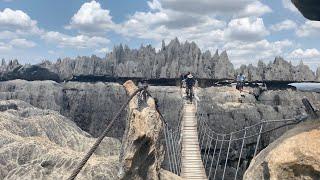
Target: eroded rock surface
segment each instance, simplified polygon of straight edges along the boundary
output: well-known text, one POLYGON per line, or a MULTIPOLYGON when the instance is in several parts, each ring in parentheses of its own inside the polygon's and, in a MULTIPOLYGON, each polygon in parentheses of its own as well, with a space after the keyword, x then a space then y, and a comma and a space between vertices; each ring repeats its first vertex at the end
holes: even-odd
MULTIPOLYGON (((160 140, 161 134, 162 134, 163 124, 158 113, 157 113, 154 99, 150 97, 144 102, 138 106, 138 99, 136 95, 132 100, 129 105, 129 112, 130 114, 127 122, 126 129, 122 142, 120 158, 120 168, 119 175, 120 179, 132 179, 136 180, 143 179, 151 179, 155 180, 159 179, 160 167, 164 158, 164 150, 160 140)), ((127 81, 124 85, 129 95, 133 93, 137 88, 132 81, 127 81)))
MULTIPOLYGON (((320 108, 320 94, 318 93, 294 91, 290 89, 286 90, 275 90, 263 91, 256 94, 247 92, 261 91, 256 89, 245 88, 246 92, 241 93, 234 88, 236 87, 209 87, 211 88, 199 89, 197 94, 198 94, 200 100, 198 103, 198 113, 204 113, 203 117, 208 122, 208 126, 217 133, 228 133, 243 129, 249 126, 260 122, 264 120, 279 120, 288 118, 292 118, 305 113, 304 107, 301 101, 306 96, 316 108, 320 108)), ((232 142, 230 150, 229 158, 226 171, 227 172, 226 179, 233 179, 237 165, 241 144, 232 142)), ((238 175, 243 174, 253 155, 255 148, 255 139, 248 139, 244 147, 238 175)), ((285 132, 294 126, 286 126, 270 133, 262 134, 259 149, 262 149, 281 136, 285 132)), ((222 175, 224 165, 224 161, 220 161, 217 172, 217 176, 222 175)), ((270 124, 265 128, 270 129, 282 125, 282 123, 270 124)), ((221 154, 222 159, 226 158, 227 147, 225 146, 221 154)), ((251 133, 258 133, 259 127, 255 131, 251 131, 251 133)), ((203 144, 203 152, 206 147, 203 144)), ((213 164, 217 163, 215 160, 213 164)))
MULTIPOLYGON (((87 133, 81 130, 75 123, 59 114, 58 112, 50 110, 42 110, 34 107, 27 103, 17 100, 8 100, 6 101, 0 101, 0 157, 1 164, 0 167, 0 179, 10 179, 14 180, 19 179, 66 179, 76 165, 95 141, 95 139, 87 133)), ((105 138, 98 149, 78 176, 78 179, 116 179, 117 168, 118 164, 118 157, 120 149, 120 143, 117 139, 111 138, 105 138)))
POLYGON ((250 65, 246 66, 246 65, 241 66, 239 70, 237 70, 239 74, 240 72, 244 74, 245 74, 248 79, 248 81, 262 81, 260 80, 267 81, 313 81, 317 80, 316 78, 316 74, 306 65, 304 65, 302 61, 301 61, 299 65, 295 66, 290 63, 291 62, 286 61, 281 57, 276 57, 273 63, 268 63, 270 64, 266 65, 261 61, 259 61, 257 67, 250 65))
POLYGON ((150 45, 142 46, 138 49, 131 49, 127 46, 120 45, 114 47, 112 52, 108 53, 103 59, 94 55, 90 57, 85 56, 81 57, 59 59, 54 63, 47 61, 34 65, 20 65, 17 60, 7 62, 3 61, 0 67, 0 80, 22 79, 31 80, 50 80, 61 81, 74 79, 78 76, 94 76, 117 77, 146 78, 152 79, 163 78, 179 78, 182 73, 191 72, 198 78, 207 79, 234 79, 238 73, 242 72, 247 75, 249 81, 313 81, 317 80, 314 72, 311 71, 309 67, 301 63, 295 66, 280 57, 276 57, 275 60, 267 65, 260 61, 257 66, 248 65, 244 65, 239 69, 235 70, 233 65, 229 59, 226 50, 219 54, 217 50, 213 55, 208 51, 202 52, 198 46, 193 42, 188 42, 182 43, 176 38, 166 45, 162 41, 162 48, 158 51, 150 45))
MULTIPOLYGON (((104 129, 106 125, 112 118, 127 98, 126 94, 123 88, 120 84, 112 83, 104 83, 100 82, 96 83, 79 83, 75 82, 61 83, 57 83, 53 81, 36 81, 14 80, 10 81, 0 82, 0 99, 6 100, 7 99, 19 99, 29 103, 39 108, 55 110, 74 121, 80 127, 87 132, 96 137, 100 135, 104 129)), ((116 128, 112 129, 109 135, 117 138, 122 137, 124 131, 126 114, 123 114, 115 124, 116 128)))
MULTIPOLYGON (((102 132, 107 124, 117 112, 117 111, 125 101, 127 99, 127 95, 122 85, 115 83, 105 83, 101 82, 93 83, 76 82, 58 83, 51 81, 35 81, 14 80, 10 81, 0 82, 0 99, 4 100, 11 99, 18 99, 27 102, 36 107, 43 109, 49 109, 58 111, 63 115, 74 121, 81 128, 95 137, 99 136, 102 132)), ((160 109, 163 115, 169 122, 175 126, 179 120, 180 110, 182 106, 182 102, 179 87, 151 87, 149 89, 153 96, 157 98, 160 109), (172 111, 172 109, 177 109, 177 111, 172 111)), ((115 122, 114 126, 108 135, 109 136, 121 139, 125 129, 125 122, 128 115, 124 112, 119 119, 115 122)))
POLYGON ((254 158, 251 163, 245 174, 244 179, 248 180, 257 179, 265 180, 269 179, 273 180, 274 179, 302 180, 303 179, 320 179, 320 152, 319 148, 320 144, 320 121, 318 120, 306 122, 291 130, 286 133, 281 137, 271 144, 254 158))

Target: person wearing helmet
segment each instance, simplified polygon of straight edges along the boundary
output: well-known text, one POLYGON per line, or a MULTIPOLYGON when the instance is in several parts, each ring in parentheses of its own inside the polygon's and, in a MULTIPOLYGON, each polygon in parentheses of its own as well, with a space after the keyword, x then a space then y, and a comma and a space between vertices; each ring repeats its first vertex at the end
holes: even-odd
POLYGON ((195 84, 195 80, 192 74, 190 74, 192 73, 188 74, 186 80, 185 78, 186 86, 186 93, 192 103, 193 91, 193 87, 195 84))

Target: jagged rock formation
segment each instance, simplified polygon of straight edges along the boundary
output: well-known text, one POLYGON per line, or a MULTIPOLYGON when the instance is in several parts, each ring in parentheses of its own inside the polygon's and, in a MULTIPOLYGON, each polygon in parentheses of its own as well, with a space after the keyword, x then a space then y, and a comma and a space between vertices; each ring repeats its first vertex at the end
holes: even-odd
POLYGON ((286 133, 281 137, 271 144, 254 158, 245 174, 244 178, 245 180, 260 179, 262 180, 273 179, 320 179, 320 152, 319 148, 320 144, 320 125, 319 120, 312 121, 306 122, 291 130, 286 133))
POLYGON ((216 63, 214 65, 214 76, 212 76, 216 79, 234 79, 235 75, 233 64, 230 62, 226 51, 223 51, 219 57, 218 59, 218 52, 216 51, 214 58, 216 59, 216 63))
POLYGON ((94 55, 90 57, 78 57, 74 59, 69 58, 59 59, 54 63, 46 61, 36 65, 20 65, 17 60, 11 61, 7 64, 3 59, 0 69, 0 80, 22 79, 31 80, 49 80, 60 81, 69 80, 78 76, 95 76, 118 77, 145 78, 151 79, 166 78, 179 78, 182 73, 191 72, 198 78, 207 79, 234 79, 237 73, 241 72, 245 73, 250 81, 312 81, 316 80, 315 74, 306 66, 302 64, 295 66, 279 57, 277 57, 273 63, 266 65, 262 62, 258 63, 257 67, 251 65, 243 66, 236 71, 229 59, 226 50, 219 55, 218 51, 212 56, 210 51, 201 52, 200 48, 193 42, 180 43, 177 37, 167 45, 162 41, 162 47, 158 52, 151 45, 145 46, 141 46, 140 49, 131 49, 127 46, 120 45, 114 47, 113 51, 107 54, 105 58, 100 58, 94 55))
MULTIPOLYGON (((120 179, 132 179, 136 180, 145 179, 151 179, 155 180, 159 179, 160 167, 164 158, 164 150, 160 140, 161 135, 163 127, 163 123, 160 118, 160 116, 156 110, 155 102, 153 98, 149 97, 142 103, 138 103, 138 99, 136 95, 129 104, 129 110, 130 114, 126 124, 126 131, 122 141, 121 151, 120 158, 120 168, 119 175, 120 179)), ((124 85, 129 95, 138 89, 132 81, 127 81, 124 85)))
POLYGON ((315 74, 308 66, 304 65, 302 61, 301 61, 299 65, 295 66, 294 66, 280 57, 276 57, 273 63, 268 63, 270 64, 266 65, 261 61, 258 62, 258 66, 256 67, 255 67, 251 65, 246 66, 246 65, 241 66, 239 70, 238 69, 238 73, 242 73, 246 75, 248 79, 248 81, 312 81, 317 80, 315 74))
MULTIPOLYGON (((19 179, 66 179, 75 166, 94 142, 96 140, 87 133, 83 131, 70 120, 60 115, 58 112, 50 110, 42 110, 34 107, 22 101, 16 100, 9 100, 0 102, 0 159, 1 163, 0 168, 0 179, 14 180, 19 179)), ((105 138, 93 156, 88 162, 83 171, 79 174, 78 179, 115 179, 117 171, 119 150, 120 150, 120 143, 117 139, 111 138, 105 138)))
POLYGON ((320 67, 318 67, 316 73, 316 81, 320 81, 320 67))

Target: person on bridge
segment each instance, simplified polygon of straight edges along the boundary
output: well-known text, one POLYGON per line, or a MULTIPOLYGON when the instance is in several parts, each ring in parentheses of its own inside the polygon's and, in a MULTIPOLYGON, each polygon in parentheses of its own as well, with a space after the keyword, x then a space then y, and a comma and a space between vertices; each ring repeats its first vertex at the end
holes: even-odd
POLYGON ((186 86, 186 93, 192 103, 193 91, 193 86, 194 86, 196 81, 195 80, 192 74, 190 74, 192 73, 188 74, 186 80, 185 78, 186 86))
POLYGON ((236 89, 240 91, 240 92, 243 91, 244 81, 245 83, 246 76, 241 73, 237 76, 236 81, 237 81, 236 88, 236 89))

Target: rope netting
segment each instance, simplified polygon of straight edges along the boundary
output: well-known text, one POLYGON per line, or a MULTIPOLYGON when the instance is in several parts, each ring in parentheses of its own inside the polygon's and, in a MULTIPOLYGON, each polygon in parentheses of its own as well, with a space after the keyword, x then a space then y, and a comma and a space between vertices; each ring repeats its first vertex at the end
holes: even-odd
MULTIPOLYGON (((219 133, 212 129, 211 130, 212 124, 209 123, 209 119, 206 112, 198 112, 197 114, 199 138, 199 143, 202 153, 202 160, 205 167, 208 179, 225 179, 227 175, 229 179, 242 179, 244 171, 247 167, 249 162, 263 147, 261 147, 261 140, 262 136, 268 134, 266 137, 277 130, 289 126, 298 124, 308 118, 308 115, 302 114, 291 118, 271 120, 262 120, 257 123, 229 133, 219 133), (248 164, 244 164, 246 160, 248 164), (239 172, 241 168, 241 174, 239 172)), ((263 145, 266 146, 270 143, 263 145)), ((279 136, 279 134, 275 133, 279 136)))

